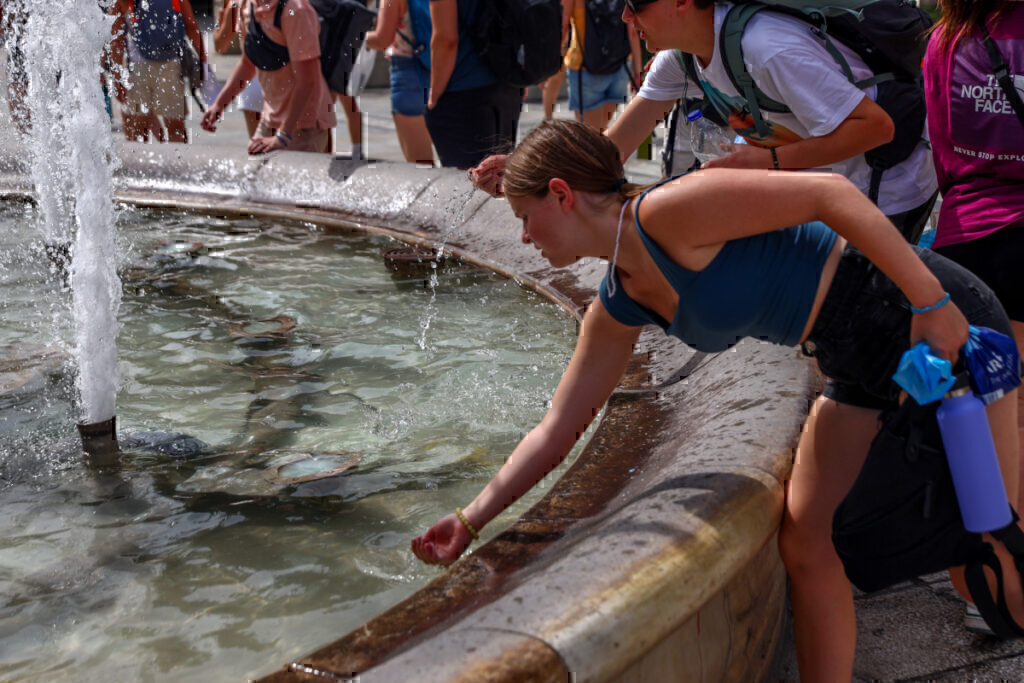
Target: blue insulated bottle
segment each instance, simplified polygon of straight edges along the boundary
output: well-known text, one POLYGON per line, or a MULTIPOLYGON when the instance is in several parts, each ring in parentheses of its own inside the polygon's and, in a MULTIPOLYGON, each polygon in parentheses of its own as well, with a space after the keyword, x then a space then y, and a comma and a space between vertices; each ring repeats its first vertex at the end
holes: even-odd
POLYGON ((966 385, 961 387, 959 381, 956 387, 945 396, 937 410, 937 418, 965 528, 969 531, 979 533, 1002 528, 1011 522, 1011 513, 984 404, 966 385))

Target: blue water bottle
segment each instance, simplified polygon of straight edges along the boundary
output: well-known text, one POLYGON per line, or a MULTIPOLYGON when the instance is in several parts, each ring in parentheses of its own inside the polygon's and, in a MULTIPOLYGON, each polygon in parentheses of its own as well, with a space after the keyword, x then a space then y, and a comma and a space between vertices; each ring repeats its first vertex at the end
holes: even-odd
POLYGON ((965 375, 961 375, 956 384, 943 400, 937 410, 937 418, 965 528, 969 531, 979 533, 1002 528, 1011 522, 1011 513, 984 404, 972 391, 965 375))

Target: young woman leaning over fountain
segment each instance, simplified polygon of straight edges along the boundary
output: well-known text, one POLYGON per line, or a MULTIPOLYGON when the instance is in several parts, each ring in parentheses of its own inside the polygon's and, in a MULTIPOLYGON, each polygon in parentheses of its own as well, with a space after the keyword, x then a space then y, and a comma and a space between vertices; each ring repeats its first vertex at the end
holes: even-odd
MULTIPOLYGON (((535 484, 562 460, 616 386, 643 325, 654 324, 701 351, 720 351, 749 336, 784 345, 804 344, 832 382, 810 409, 787 490, 779 548, 791 580, 795 636, 802 680, 849 680, 852 675, 856 627, 851 587, 831 540, 833 512, 853 484, 878 428, 879 411, 897 405, 899 388, 890 378, 901 355, 913 343, 925 340, 936 355, 953 360, 968 339, 968 322, 1011 334, 1009 322, 991 292, 969 272, 939 256, 910 247, 881 212, 848 181, 838 175, 714 169, 668 180, 646 189, 625 182, 617 148, 608 139, 576 122, 556 121, 543 123, 525 138, 509 159, 503 185, 511 207, 523 223, 522 241, 533 244, 552 265, 560 268, 590 255, 610 260, 611 266, 584 319, 575 352, 543 420, 521 442, 495 477, 465 510, 444 517, 411 545, 423 562, 449 564, 463 552, 481 527, 535 484)), ((989 405, 988 413, 1010 501, 1018 503, 1017 397, 1015 391, 989 405)), ((1007 551, 995 542, 1003 566, 1008 603, 1018 622, 1024 617, 1024 594, 1007 551)))

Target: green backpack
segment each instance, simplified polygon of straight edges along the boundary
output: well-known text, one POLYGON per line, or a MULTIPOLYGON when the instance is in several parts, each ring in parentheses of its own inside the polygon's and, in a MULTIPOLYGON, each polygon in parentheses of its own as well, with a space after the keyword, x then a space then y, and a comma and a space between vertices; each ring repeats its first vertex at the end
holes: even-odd
MULTIPOLYGON (((853 84, 862 89, 878 85, 876 102, 893 120, 896 132, 891 142, 869 151, 864 155, 873 173, 868 197, 877 202, 882 173, 908 158, 922 138, 925 124, 925 109, 921 64, 927 44, 927 32, 932 23, 930 17, 912 0, 738 0, 728 12, 719 35, 719 50, 731 83, 746 100, 745 107, 759 135, 767 137, 771 132, 761 112, 789 113, 788 106, 769 97, 759 88, 745 66, 741 39, 748 23, 759 12, 770 11, 791 16, 805 22, 853 84), (848 63, 836 46, 833 39, 848 47, 861 57, 874 74, 867 79, 856 81, 848 63)), ((707 88, 698 77, 693 56, 677 51, 677 58, 691 80, 707 88)), ((726 118, 729 112, 719 112, 726 118)))

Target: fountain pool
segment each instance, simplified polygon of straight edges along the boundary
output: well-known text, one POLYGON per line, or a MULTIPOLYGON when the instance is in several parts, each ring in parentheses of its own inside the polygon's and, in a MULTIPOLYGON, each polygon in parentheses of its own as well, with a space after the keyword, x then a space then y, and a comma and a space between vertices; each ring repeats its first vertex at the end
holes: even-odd
MULTIPOLYGON (((118 426, 126 452, 117 470, 86 467, 74 427, 73 380, 61 346, 70 335, 64 285, 35 246, 37 212, 30 203, 0 204, 0 228, 7 246, 0 256, 0 352, 0 627, 0 678, 232 680, 267 672, 318 643, 351 629, 438 575, 438 570, 420 565, 407 550, 409 538, 480 490, 524 432, 540 418, 574 343, 575 320, 538 296, 486 270, 459 264, 441 271, 432 290, 422 277, 392 275, 380 257, 390 238, 340 235, 306 224, 124 209, 117 225, 124 295, 120 310, 118 426), (183 455, 132 449, 124 434, 153 431, 185 433, 209 446, 183 455), (318 465, 304 454, 335 454, 344 471, 332 477, 302 481, 318 465), (294 329, 282 334, 279 315, 294 319, 294 329)), ((487 529, 496 534, 546 491, 542 485, 487 529)))

